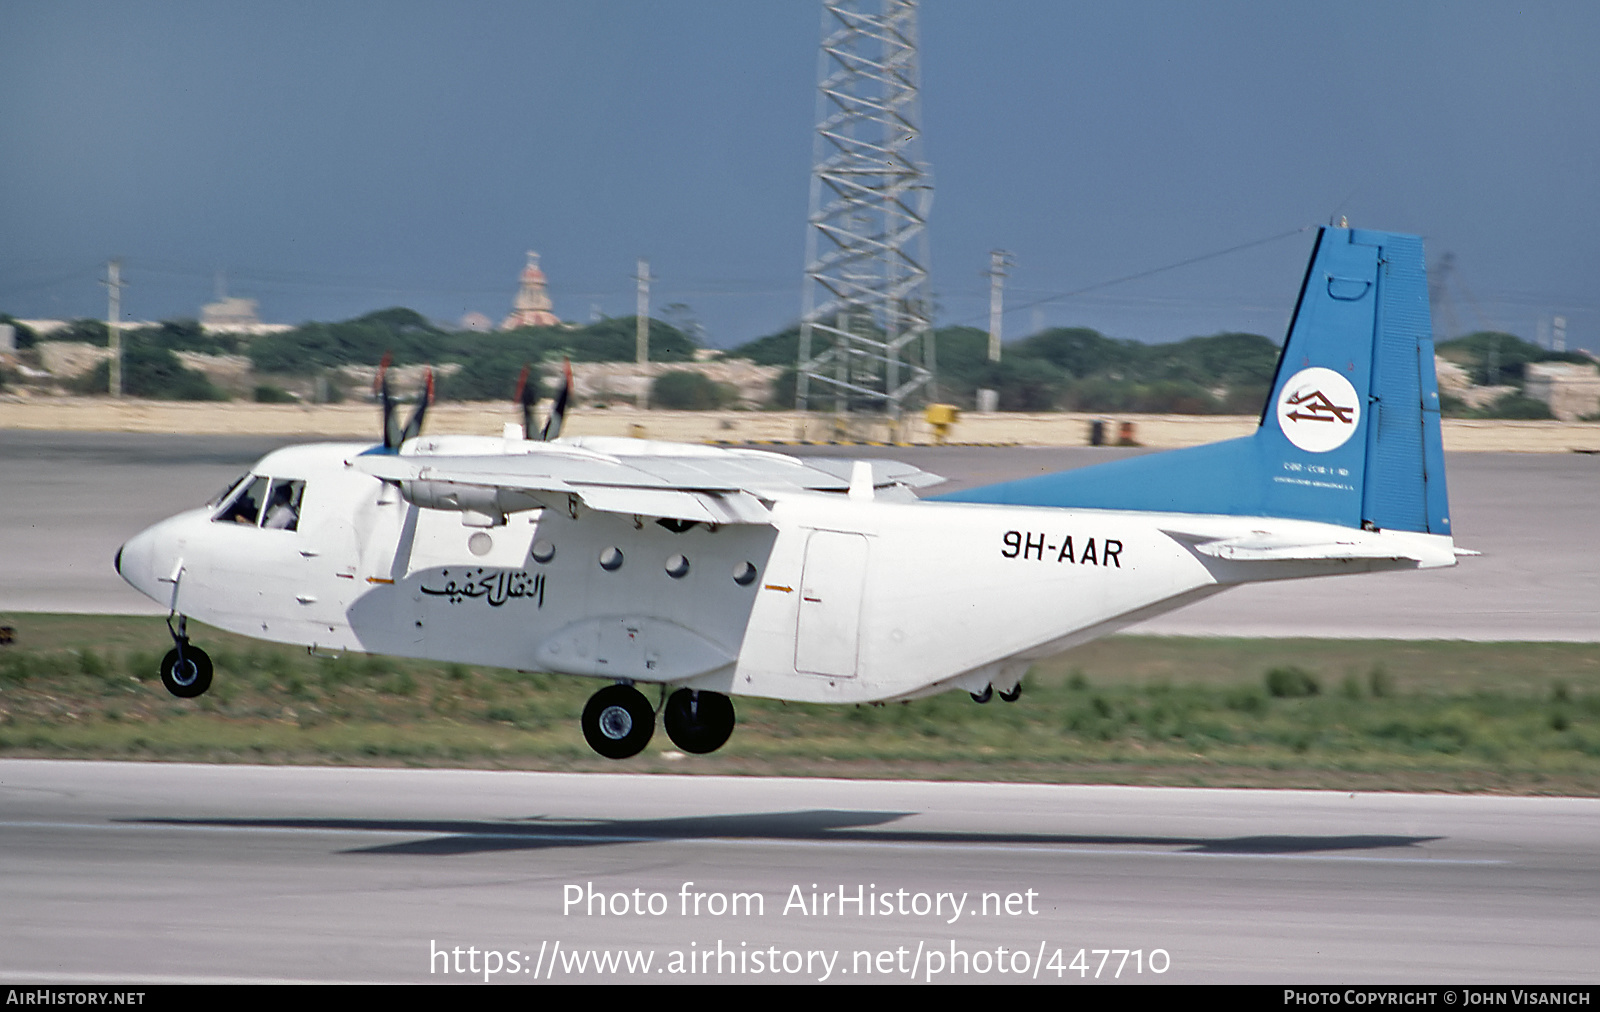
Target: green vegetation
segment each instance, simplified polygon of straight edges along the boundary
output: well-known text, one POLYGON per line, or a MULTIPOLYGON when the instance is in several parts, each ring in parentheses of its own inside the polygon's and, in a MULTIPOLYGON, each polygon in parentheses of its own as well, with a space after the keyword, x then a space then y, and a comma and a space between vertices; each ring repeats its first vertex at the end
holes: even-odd
MULTIPOLYGON (((256 373, 256 400, 294 388, 346 365, 376 366, 387 353, 396 365, 430 363, 457 367, 437 380, 436 395, 443 400, 504 400, 512 397, 522 367, 546 368, 564 358, 576 361, 632 361, 636 353, 635 318, 606 318, 583 327, 555 326, 489 333, 443 329, 413 310, 396 306, 337 323, 307 323, 284 333, 251 338, 206 334, 195 320, 176 320, 124 333, 126 391, 134 395, 175 399, 219 399, 224 395, 197 373, 184 369, 172 353, 247 354, 256 373)), ((1007 344, 1000 364, 987 361, 987 332, 959 325, 935 331, 939 399, 974 408, 978 389, 996 389, 1002 410, 1255 415, 1262 409, 1280 352, 1273 340, 1255 334, 1225 333, 1156 345, 1111 338, 1089 328, 1053 328, 1007 344)), ((1446 414, 1467 417, 1525 419, 1550 418, 1548 407, 1520 392, 1527 363, 1547 361, 1590 362, 1583 353, 1546 351, 1507 332, 1481 331, 1439 344, 1438 354, 1463 366, 1477 385, 1512 385, 1519 389, 1478 410, 1447 394, 1441 402, 1446 414)), ((777 409, 793 407, 800 328, 796 325, 736 347, 727 355, 786 370, 774 382, 769 403, 777 409)), ((653 362, 689 362, 698 349, 692 312, 678 303, 663 310, 682 326, 650 319, 650 357, 653 362)), ((686 373, 673 376, 651 400, 661 406, 722 406, 729 398, 708 381, 688 381, 686 373)), ((102 321, 80 318, 47 338, 106 346, 108 329, 102 321)), ((71 386, 80 392, 104 390, 108 367, 103 365, 71 386)), ((30 329, 18 324, 17 345, 25 351, 40 339, 30 329)), ((825 350, 827 336, 816 334, 813 352, 825 350)), ((851 407, 872 410, 864 401, 851 407)))
MULTIPOLYGON (((935 332, 940 398, 971 409, 979 388, 997 389, 1003 411, 1055 410, 1184 413, 1258 413, 1267 395, 1280 350, 1273 342, 1259 335, 1227 333, 1159 345, 1112 339, 1088 328, 1055 328, 1006 345, 1000 364, 987 360, 988 334, 973 327, 948 327, 935 332)), ((793 366, 798 353, 798 328, 792 327, 733 349, 729 356, 747 358, 760 364, 793 366)), ((774 406, 793 406, 793 377, 788 375, 774 384, 774 406)))
POLYGON ((178 319, 161 322, 157 327, 125 331, 124 340, 131 338, 172 351, 184 351, 215 355, 239 354, 249 339, 230 334, 207 334, 198 322, 192 319, 178 319))
POLYGON ((70 321, 67 327, 52 332, 43 340, 76 342, 85 343, 101 347, 109 346, 109 329, 103 321, 86 318, 70 321))
POLYGON ((1600 794, 1600 644, 1190 639, 1119 637, 1094 642, 1031 670, 1020 703, 977 705, 961 692, 888 706, 826 707, 738 698, 739 726, 728 746, 709 757, 681 757, 660 730, 643 755, 622 765, 599 759, 584 744, 575 719, 597 683, 584 679, 357 655, 324 657, 209 630, 192 630, 217 663, 216 687, 197 701, 176 700, 162 691, 154 669, 170 645, 160 618, 22 615, 0 619, 17 628, 17 643, 0 649, 0 755, 259 762, 382 764, 1081 782, 1600 794))
POLYGON ((1549 406, 1544 402, 1517 392, 1512 392, 1504 395, 1489 405, 1477 411, 1468 413, 1472 417, 1523 420, 1537 420, 1554 418, 1549 406))
MULTIPOLYGON (((184 367, 174 352, 143 332, 131 332, 122 339, 122 390, 127 395, 157 399, 203 401, 227 400, 227 395, 219 389, 203 374, 184 367)), ((76 393, 102 395, 108 394, 110 364, 107 359, 69 384, 76 393)))
POLYGON ((1436 349, 1440 356, 1465 368, 1473 384, 1484 386, 1513 386, 1517 389, 1480 408, 1474 409, 1458 398, 1446 395, 1441 398, 1441 410, 1446 416, 1494 419, 1548 419, 1554 418, 1547 404, 1524 394, 1522 390, 1528 364, 1549 361, 1587 363, 1592 360, 1581 353, 1548 351, 1508 333, 1493 331, 1481 331, 1440 343, 1436 349))
POLYGON ((1520 384, 1524 377, 1526 364, 1551 361, 1586 363, 1593 361, 1581 353, 1547 351, 1512 334, 1495 331, 1480 331, 1437 344, 1436 351, 1441 357, 1467 368, 1472 381, 1476 385, 1520 384))
POLYGON ((728 384, 715 382, 702 373, 683 370, 673 370, 660 374, 652 384, 650 403, 656 407, 673 410, 712 410, 721 408, 737 400, 738 391, 728 384))
POLYGON ((279 404, 286 403, 297 403, 298 398, 279 387, 269 384, 259 384, 254 387, 253 394, 253 400, 257 403, 279 404))
MULTIPOLYGON (((439 396, 452 399, 494 399, 511 396, 516 379, 523 364, 570 358, 577 361, 633 360, 636 339, 634 318, 608 318, 581 328, 547 327, 490 333, 442 330, 409 308, 391 308, 339 323, 308 323, 288 332, 252 339, 247 350, 257 372, 304 375, 347 364, 377 365, 387 353, 396 365, 459 362, 464 368, 439 388, 439 396)), ((651 360, 667 362, 692 360, 697 345, 688 335, 656 319, 649 322, 651 360)))
POLYGON ((0 314, 0 324, 7 324, 13 326, 13 346, 19 350, 32 348, 40 338, 34 330, 16 318, 8 314, 0 314))

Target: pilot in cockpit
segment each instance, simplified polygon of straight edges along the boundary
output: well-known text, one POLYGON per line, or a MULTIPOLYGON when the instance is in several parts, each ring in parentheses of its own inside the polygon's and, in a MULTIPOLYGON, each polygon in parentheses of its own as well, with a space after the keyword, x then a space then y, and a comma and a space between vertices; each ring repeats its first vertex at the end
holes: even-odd
POLYGON ((276 481, 273 487, 271 497, 262 524, 263 528, 294 531, 297 527, 298 515, 298 507, 295 494, 301 482, 276 481))
POLYGON ((219 521, 230 522, 254 526, 258 521, 260 509, 260 496, 265 490, 265 478, 256 478, 240 491, 224 510, 214 518, 219 521))

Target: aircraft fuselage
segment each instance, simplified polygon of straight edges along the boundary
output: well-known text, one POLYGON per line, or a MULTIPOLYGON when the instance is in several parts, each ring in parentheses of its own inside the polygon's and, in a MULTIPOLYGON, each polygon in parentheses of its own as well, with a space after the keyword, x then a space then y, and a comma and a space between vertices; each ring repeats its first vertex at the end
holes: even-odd
MULTIPOLYGON (((220 519, 216 507, 181 514, 135 537, 124 549, 119 566, 130 583, 178 613, 248 636, 308 646, 678 686, 799 701, 849 703, 907 698, 957 688, 1010 690, 1032 661, 1242 582, 1418 565, 1377 559, 1293 560, 1250 567, 1195 553, 1171 529, 1220 540, 1245 535, 1262 524, 1249 518, 941 503, 801 492, 775 500, 771 525, 689 523, 589 510, 579 502, 512 513, 502 526, 469 526, 461 514, 413 506, 395 487, 344 466, 359 445, 325 444, 280 450, 258 463, 253 475, 304 485, 297 525, 288 530, 220 519)), ((1453 562, 1446 539, 1393 533, 1367 534, 1301 521, 1272 520, 1278 535, 1437 541, 1438 565, 1453 562)))

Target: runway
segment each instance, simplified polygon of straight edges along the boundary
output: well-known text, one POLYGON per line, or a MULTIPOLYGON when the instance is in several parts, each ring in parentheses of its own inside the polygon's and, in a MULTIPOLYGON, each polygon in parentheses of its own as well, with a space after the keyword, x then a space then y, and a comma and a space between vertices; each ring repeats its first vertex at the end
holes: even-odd
MULTIPOLYGON (((1600 497, 1600 457, 1585 455, 1449 454, 1447 466, 1457 544, 1485 553, 1451 569, 1243 587, 1133 628, 1134 632, 1189 635, 1287 636, 1596 641, 1600 635, 1600 527, 1594 516, 1600 497)), ((200 503, 270 450, 292 441, 276 437, 178 436, 7 431, 0 435, 0 577, 0 612, 47 611, 157 614, 160 609, 120 581, 110 559, 125 539, 153 522, 200 503)), ((1131 452, 1113 449, 792 447, 794 453, 899 458, 950 478, 952 489, 1089 464, 1131 452)))
POLYGON ((1594 983, 1600 980, 1600 800, 1055 786, 59 762, 1 760, 0 768, 0 978, 7 982, 599 982, 1092 983, 1594 983))

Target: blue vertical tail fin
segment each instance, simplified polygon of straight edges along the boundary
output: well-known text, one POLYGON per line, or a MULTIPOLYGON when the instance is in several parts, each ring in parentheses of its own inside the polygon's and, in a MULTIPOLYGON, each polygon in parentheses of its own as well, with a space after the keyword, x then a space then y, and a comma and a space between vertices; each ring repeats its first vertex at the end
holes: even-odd
POLYGON ((1254 435, 1221 443, 1164 452, 938 497, 961 502, 1278 517, 1328 522, 1347 526, 1449 534, 1450 528, 1422 240, 1416 236, 1329 227, 1320 230, 1260 424, 1254 435))

